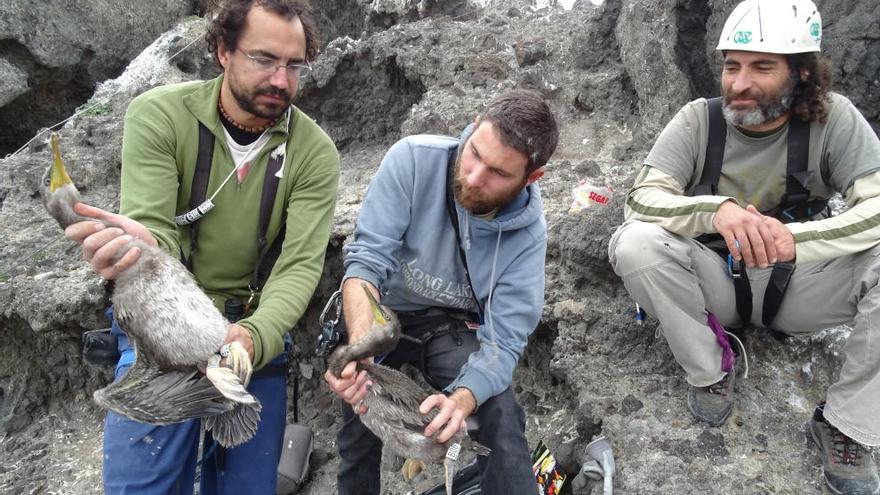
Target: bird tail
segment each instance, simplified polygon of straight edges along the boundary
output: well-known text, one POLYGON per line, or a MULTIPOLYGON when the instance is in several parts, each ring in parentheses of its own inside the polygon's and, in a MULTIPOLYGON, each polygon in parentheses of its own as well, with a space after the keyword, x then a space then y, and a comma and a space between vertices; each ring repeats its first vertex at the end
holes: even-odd
POLYGON ((251 439, 256 432, 260 417, 261 405, 255 398, 253 403, 236 404, 235 408, 219 415, 206 417, 203 420, 204 429, 211 432, 214 439, 225 448, 235 447, 251 439))

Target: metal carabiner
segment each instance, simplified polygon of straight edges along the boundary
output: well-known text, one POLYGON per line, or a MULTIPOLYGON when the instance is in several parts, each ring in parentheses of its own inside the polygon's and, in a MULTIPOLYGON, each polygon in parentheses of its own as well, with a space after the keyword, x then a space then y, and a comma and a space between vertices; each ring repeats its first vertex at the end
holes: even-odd
POLYGON ((319 317, 318 323, 322 326, 324 326, 326 317, 332 305, 335 308, 336 318, 329 323, 338 324, 341 316, 341 290, 336 290, 331 296, 325 305, 319 317))
POLYGON ((341 339, 341 333, 338 328, 338 326, 342 313, 341 290, 337 290, 331 296, 320 314, 318 322, 321 329, 317 339, 315 351, 316 355, 320 357, 326 357, 338 345, 341 339), (331 307, 335 307, 335 319, 328 321, 326 319, 331 307))

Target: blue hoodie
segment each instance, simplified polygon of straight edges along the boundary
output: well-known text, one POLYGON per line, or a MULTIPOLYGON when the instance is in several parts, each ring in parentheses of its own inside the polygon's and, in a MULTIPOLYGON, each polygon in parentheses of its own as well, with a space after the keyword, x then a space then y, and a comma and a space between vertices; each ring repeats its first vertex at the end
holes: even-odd
POLYGON ((461 235, 461 246, 465 253, 473 289, 472 294, 456 243, 456 235, 449 217, 446 202, 447 163, 451 152, 469 137, 473 129, 470 125, 460 140, 449 137, 426 135, 410 136, 399 141, 388 151, 368 189, 359 214, 353 241, 344 248, 345 278, 361 278, 379 288, 383 304, 396 311, 411 311, 432 307, 443 307, 482 312, 482 323, 477 331, 481 349, 473 353, 447 391, 466 386, 473 394, 478 405, 508 388, 512 380, 512 373, 531 333, 537 325, 542 312, 544 292, 544 271, 547 235, 538 183, 527 186, 512 202, 501 209, 493 220, 480 219, 455 202, 461 235), (479 307, 474 303, 473 294, 480 300, 479 307))

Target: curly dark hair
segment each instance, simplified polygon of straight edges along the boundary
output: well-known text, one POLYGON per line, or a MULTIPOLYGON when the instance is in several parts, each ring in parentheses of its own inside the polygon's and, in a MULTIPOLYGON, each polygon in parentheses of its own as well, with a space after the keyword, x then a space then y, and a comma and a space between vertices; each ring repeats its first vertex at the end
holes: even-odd
POLYGON ((817 121, 824 124, 828 117, 829 92, 832 84, 832 66, 830 60, 815 52, 788 55, 788 59, 794 85, 792 96, 791 112, 805 122, 817 121), (805 70, 808 74, 806 79, 802 80, 800 74, 805 70))
POLYGON ((515 149, 528 157, 526 174, 544 166, 556 149, 559 133, 555 119, 548 105, 538 93, 529 90, 515 89, 502 94, 491 101, 480 117, 480 121, 492 122, 504 144, 515 149))
POLYGON ((236 48, 248 14, 251 8, 257 6, 289 19, 299 18, 305 34, 306 45, 305 56, 306 61, 311 61, 315 59, 318 53, 319 40, 316 25, 311 13, 311 9, 307 0, 212 0, 207 8, 207 15, 210 20, 206 35, 206 39, 209 50, 213 54, 218 63, 217 53, 218 45, 222 42, 227 49, 232 50, 236 48))

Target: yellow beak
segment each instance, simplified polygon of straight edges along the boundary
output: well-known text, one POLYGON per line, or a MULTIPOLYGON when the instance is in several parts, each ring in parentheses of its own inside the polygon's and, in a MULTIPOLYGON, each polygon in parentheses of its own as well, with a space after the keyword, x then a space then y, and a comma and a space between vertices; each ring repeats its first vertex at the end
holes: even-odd
POLYGON ((68 175, 60 154, 59 138, 57 134, 53 132, 50 137, 50 143, 53 154, 53 164, 51 169, 49 191, 53 192, 66 184, 72 184, 72 181, 68 175))
POLYGON ((387 324, 390 317, 386 315, 382 309, 372 293, 368 287, 366 283, 361 283, 362 286, 370 302, 370 303, 374 318, 374 322, 382 325, 387 324))

